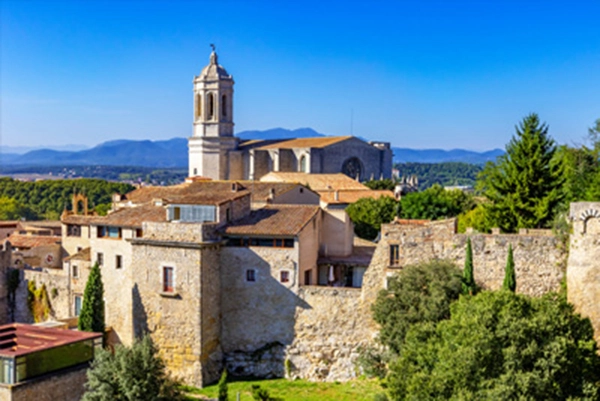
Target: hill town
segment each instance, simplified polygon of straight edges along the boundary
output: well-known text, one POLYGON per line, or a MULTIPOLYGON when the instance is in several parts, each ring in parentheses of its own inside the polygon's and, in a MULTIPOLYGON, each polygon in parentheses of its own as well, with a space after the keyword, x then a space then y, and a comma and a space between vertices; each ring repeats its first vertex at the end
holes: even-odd
MULTIPOLYGON (((227 378, 254 378, 325 383, 369 383, 369 399, 598 399, 600 395, 600 271, 598 243, 600 239, 599 123, 590 130, 593 146, 576 148, 556 145, 537 114, 525 115, 505 153, 498 152, 479 174, 476 186, 419 187, 419 176, 395 170, 391 143, 348 136, 303 136, 296 138, 247 138, 234 135, 234 80, 213 50, 206 65, 192 81, 193 115, 184 180, 170 185, 127 184, 80 180, 51 184, 0 179, 1 247, 0 255, 0 400, 147 399, 140 383, 153 382, 149 392, 160 399, 183 399, 219 382, 219 400, 227 398, 227 378), (135 388, 140 393, 129 398, 116 397, 135 388), (148 365, 155 370, 136 374, 148 365), (36 195, 40 201, 24 204, 36 195)), ((252 389, 257 399, 271 399, 266 389, 252 389)), ((145 152, 144 158, 161 156, 145 152)))

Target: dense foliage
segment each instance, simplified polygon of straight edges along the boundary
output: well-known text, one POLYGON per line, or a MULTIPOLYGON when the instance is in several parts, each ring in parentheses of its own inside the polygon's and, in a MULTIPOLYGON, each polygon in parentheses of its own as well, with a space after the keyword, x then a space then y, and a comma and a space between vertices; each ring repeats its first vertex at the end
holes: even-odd
POLYGON ((443 186, 474 186, 478 175, 483 168, 479 165, 457 162, 445 162, 443 163, 398 163, 393 166, 399 170, 399 174, 406 177, 414 175, 418 177, 420 190, 426 189, 436 184, 443 186))
POLYGON ((387 190, 394 191, 395 187, 398 183, 394 180, 392 179, 384 179, 380 180, 371 180, 363 183, 363 186, 364 185, 373 190, 387 190))
POLYGON ((97 261, 91 268, 84 292, 84 298, 78 321, 78 329, 82 331, 104 333, 105 329, 105 316, 104 293, 101 272, 97 261))
POLYGON ((394 353, 399 354, 403 347, 404 339, 411 325, 422 322, 437 322, 450 316, 450 304, 459 297, 462 290, 462 280, 460 270, 450 262, 435 260, 425 264, 407 266, 400 272, 389 280, 387 289, 381 291, 372 307, 374 320, 381 326, 379 337, 380 342, 394 353))
POLYGON ((481 175, 480 185, 486 197, 492 202, 488 204, 488 217, 494 226, 500 227, 504 232, 514 232, 520 228, 541 228, 549 225, 558 209, 564 196, 563 187, 562 165, 554 160, 556 145, 548 133, 548 126, 541 122, 536 114, 527 115, 516 129, 516 134, 506 147, 506 154, 500 157, 498 163, 488 163, 481 175))
POLYGON ((391 222, 398 213, 398 205, 395 199, 388 197, 382 197, 378 199, 368 198, 363 198, 348 206, 346 210, 355 227, 355 232, 359 237, 371 240, 376 238, 380 230, 381 224, 391 222))
POLYGON ((434 186, 423 191, 419 192, 410 193, 402 197, 401 202, 401 217, 408 219, 428 219, 435 220, 445 218, 454 217, 473 208, 473 203, 472 196, 460 190, 446 190, 442 187, 438 185, 434 186))
POLYGON ((473 258, 471 238, 467 238, 467 245, 466 249, 465 262, 463 272, 463 279, 462 286, 464 295, 474 295, 477 289, 476 284, 474 278, 474 273, 473 258))
POLYGON ((387 382, 393 400, 447 399, 462 400, 557 400, 578 399, 599 400, 600 363, 591 323, 573 312, 573 308, 560 296, 553 294, 540 298, 532 298, 505 291, 481 293, 473 297, 462 297, 452 305, 450 319, 437 323, 423 323, 410 326, 400 356, 391 366, 387 382))
POLYGON ((516 290, 516 277, 514 261, 512 245, 510 243, 509 245, 505 270, 505 276, 503 282, 503 289, 510 291, 514 293, 516 290))
POLYGON ((104 204, 110 204, 112 194, 117 193, 124 194, 134 189, 132 185, 105 181, 96 179, 56 180, 49 180, 33 182, 25 182, 14 180, 10 178, 0 178, 0 217, 4 216, 33 219, 37 218, 58 219, 65 207, 71 209, 72 197, 73 193, 84 193, 88 198, 90 208, 100 207, 104 204), (13 199, 15 203, 7 202, 5 198, 13 199))
POLYGON ((164 363, 157 354, 157 350, 150 337, 146 336, 135 342, 131 348, 120 345, 116 346, 114 354, 109 351, 99 350, 87 374, 88 379, 84 396, 81 401, 112 401, 116 400, 131 401, 143 400, 148 401, 176 401, 184 399, 179 390, 176 382, 167 375, 164 363))

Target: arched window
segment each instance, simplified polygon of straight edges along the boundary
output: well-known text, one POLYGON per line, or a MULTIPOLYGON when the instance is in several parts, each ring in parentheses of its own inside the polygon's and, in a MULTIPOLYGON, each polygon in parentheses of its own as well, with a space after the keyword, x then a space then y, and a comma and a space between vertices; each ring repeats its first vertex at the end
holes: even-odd
POLYGON ((351 157, 344 162, 342 166, 342 173, 354 179, 361 179, 362 177, 363 167, 362 163, 359 159, 355 157, 351 157))
POLYGON ((222 115, 223 117, 227 117, 227 97, 224 93, 224 95, 222 95, 222 103, 221 101, 222 115))
POLYGON ((202 113, 202 104, 201 95, 199 94, 196 95, 195 114, 195 118, 197 119, 201 117, 202 113))
POLYGON ((207 96, 208 108, 208 120, 212 120, 214 117, 215 106, 214 103, 214 97, 212 93, 209 93, 207 96))
POLYGON ((300 159, 300 172, 307 172, 307 159, 306 155, 302 155, 300 159))

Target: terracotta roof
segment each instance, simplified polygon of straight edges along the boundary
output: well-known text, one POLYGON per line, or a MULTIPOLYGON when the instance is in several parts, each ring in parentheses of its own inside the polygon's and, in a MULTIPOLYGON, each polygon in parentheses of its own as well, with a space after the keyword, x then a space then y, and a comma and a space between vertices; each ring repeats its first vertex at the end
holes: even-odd
POLYGON ((96 221, 98 219, 103 218, 100 216, 80 215, 70 214, 63 217, 62 216, 61 222, 65 224, 84 225, 89 225, 96 221))
POLYGON ((299 138, 287 140, 280 142, 263 146, 257 149, 261 150, 276 149, 283 149, 306 148, 322 148, 344 141, 348 139, 353 138, 352 136, 336 136, 334 137, 326 137, 304 138, 299 138))
POLYGON ((147 205, 139 206, 123 208, 111 213, 104 217, 97 218, 93 224, 96 225, 116 226, 125 227, 141 227, 143 222, 167 222, 167 217, 166 208, 159 206, 147 205))
POLYGON ((60 236, 45 236, 25 235, 14 233, 8 237, 3 241, 9 241, 13 247, 20 248, 26 248, 28 249, 44 245, 50 245, 62 242, 60 236))
POLYGON ((76 253, 72 255, 65 258, 64 257, 64 261, 77 260, 87 261, 91 261, 91 248, 87 247, 76 253))
POLYGON ((21 226, 25 227, 46 228, 60 228, 61 226, 61 221, 57 220, 45 220, 41 221, 25 221, 21 222, 21 226))
POLYGON ((350 204, 364 198, 371 198, 378 199, 385 196, 394 198, 393 192, 388 190, 345 190, 333 191, 318 191, 321 198, 321 201, 330 204, 350 204), (338 199, 336 201, 336 191, 338 199))
POLYGON ((86 340, 100 338, 102 337, 102 333, 94 333, 50 328, 18 323, 11 324, 0 326, 0 356, 5 356, 12 357, 30 354, 40 351, 86 340))
POLYGON ((307 223, 313 219, 320 209, 318 206, 288 205, 270 205, 266 207, 258 210, 252 211, 250 215, 240 220, 233 222, 224 229, 225 234, 232 235, 262 235, 285 236, 294 236, 300 232, 307 223))
POLYGON ((259 179, 263 182, 293 182, 302 184, 307 186, 314 191, 341 190, 347 190, 351 189, 358 190, 370 190, 369 188, 353 179, 341 173, 333 174, 312 174, 296 172, 271 172, 259 179))
POLYGON ((203 181, 190 182, 174 186, 160 187, 150 186, 137 189, 125 195, 125 199, 137 204, 150 202, 154 199, 164 199, 170 203, 201 204, 205 204, 216 205, 239 198, 248 194, 244 187, 239 185, 236 191, 232 191, 232 185, 237 183, 234 181, 203 181))
POLYGON ((5 221, 0 221, 0 227, 7 227, 14 226, 18 225, 20 221, 16 220, 9 220, 5 221))

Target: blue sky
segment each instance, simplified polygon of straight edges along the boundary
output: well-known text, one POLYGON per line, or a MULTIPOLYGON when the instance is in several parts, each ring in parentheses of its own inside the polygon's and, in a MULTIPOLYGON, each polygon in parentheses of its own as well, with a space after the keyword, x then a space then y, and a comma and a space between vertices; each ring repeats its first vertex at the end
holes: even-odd
POLYGON ((92 145, 111 139, 162 139, 191 136, 192 102, 192 80, 208 62, 210 42, 216 44, 220 63, 235 77, 235 130, 310 127, 325 134, 342 135, 354 134, 365 138, 390 141, 395 146, 417 148, 462 148, 480 150, 503 147, 514 133, 514 127, 527 113, 536 112, 550 125, 550 134, 560 143, 581 143, 589 128, 600 115, 600 1, 306 1, 142 1, 128 0, 116 1, 1 0, 0 50, 1 142, 7 146, 92 145))

